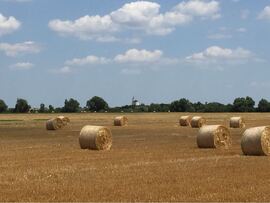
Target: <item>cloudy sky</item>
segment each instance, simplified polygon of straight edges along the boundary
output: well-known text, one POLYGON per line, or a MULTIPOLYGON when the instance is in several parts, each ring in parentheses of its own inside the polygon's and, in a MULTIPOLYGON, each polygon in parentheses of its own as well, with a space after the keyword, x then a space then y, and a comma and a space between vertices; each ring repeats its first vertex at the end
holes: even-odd
POLYGON ((234 97, 251 96, 257 101, 262 97, 270 100, 270 45, 270 0, 174 0, 138 1, 78 0, 74 1, 58 0, 0 0, 0 97, 12 108, 17 98, 25 98, 33 106, 38 106, 43 102, 47 105, 62 106, 66 98, 75 98, 84 106, 87 99, 97 95, 102 97, 112 106, 122 105, 130 103, 132 96, 147 104, 153 102, 164 103, 184 97, 194 102, 215 101, 225 103, 233 102, 234 97))

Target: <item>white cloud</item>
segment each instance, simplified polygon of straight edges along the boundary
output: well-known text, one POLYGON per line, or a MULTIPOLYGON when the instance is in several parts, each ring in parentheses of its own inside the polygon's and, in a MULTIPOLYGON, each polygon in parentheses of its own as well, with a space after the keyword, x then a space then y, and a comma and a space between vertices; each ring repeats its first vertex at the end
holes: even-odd
POLYGON ((131 49, 122 54, 120 54, 115 57, 114 60, 119 63, 144 63, 155 62, 159 60, 162 57, 163 53, 162 51, 158 50, 151 51, 143 50, 131 49))
POLYGON ((153 2, 143 1, 136 1, 138 2, 133 2, 126 4, 121 8, 116 11, 112 12, 111 14, 113 21, 122 26, 124 26, 130 29, 137 29, 145 31, 148 34, 160 35, 164 35, 168 34, 174 30, 174 26, 184 24, 191 21, 191 17, 174 11, 167 12, 163 14, 159 12, 160 8, 159 4, 153 2))
POLYGON ((34 64, 27 62, 21 62, 14 64, 10 66, 10 69, 13 70, 29 70, 33 68, 34 66, 34 64))
POLYGON ((49 23, 49 27, 54 31, 58 32, 62 35, 72 35, 84 40, 104 38, 109 38, 112 36, 108 33, 113 33, 117 31, 118 30, 118 26, 114 24, 109 15, 103 16, 95 15, 97 16, 90 16, 86 15, 86 16, 80 18, 74 21, 63 21, 58 19, 50 21, 49 23))
POLYGON ((146 1, 138 1, 125 4, 120 8, 104 16, 85 16, 73 21, 68 20, 64 21, 56 19, 49 22, 49 26, 52 30, 57 32, 61 35, 71 35, 84 40, 95 40, 101 42, 111 42, 120 41, 115 35, 118 33, 128 30, 141 30, 143 33, 151 35, 166 35, 174 31, 177 26, 187 24, 197 17, 205 19, 209 18, 214 19, 220 17, 219 10, 220 10, 218 1, 213 0, 209 2, 202 0, 188 0, 190 1, 180 3, 169 11, 162 13, 160 11, 160 6, 158 3, 146 1))
POLYGON ((125 53, 116 55, 116 56, 111 58, 105 57, 99 57, 94 55, 90 55, 85 57, 79 58, 75 58, 68 60, 64 63, 64 67, 58 69, 54 69, 50 71, 53 73, 70 73, 79 67, 84 67, 91 66, 95 68, 99 68, 102 64, 104 66, 109 65, 113 65, 117 64, 123 68, 121 72, 123 74, 135 75, 141 73, 143 69, 150 68, 151 70, 155 70, 158 68, 171 66, 177 64, 180 60, 176 58, 167 58, 163 56, 163 52, 160 50, 149 51, 144 49, 140 50, 136 49, 128 49, 125 53))
POLYGON ((216 19, 220 17, 221 16, 219 12, 220 8, 219 7, 219 2, 217 1, 210 1, 210 2, 198 0, 191 0, 186 2, 184 1, 178 4, 174 9, 184 14, 188 14, 188 15, 201 17, 205 18, 209 18, 216 19))
POLYGON ((15 57, 16 56, 20 54, 31 53, 39 53, 41 51, 41 47, 36 43, 32 41, 25 41, 27 42, 13 44, 5 43, 0 43, 0 51, 4 51, 7 56, 15 57))
POLYGON ((232 49, 224 48, 216 46, 212 46, 201 52, 192 54, 191 56, 186 57, 186 62, 191 63, 199 63, 199 64, 203 63, 207 64, 216 63, 214 64, 225 63, 231 64, 238 63, 242 63, 254 58, 253 54, 251 51, 241 48, 232 49))
POLYGON ((258 19, 266 20, 270 20, 270 6, 266 6, 263 10, 263 12, 262 10, 258 16, 258 19))
POLYGON ((109 63, 110 60, 104 57, 99 57, 92 55, 90 55, 84 58, 75 58, 71 60, 66 61, 65 64, 71 66, 81 66, 88 65, 101 64, 105 64, 109 63))
POLYGON ((14 17, 13 16, 7 17, 3 16, 0 12, 0 36, 4 35, 9 34, 19 29, 21 25, 20 21, 19 21, 14 17))

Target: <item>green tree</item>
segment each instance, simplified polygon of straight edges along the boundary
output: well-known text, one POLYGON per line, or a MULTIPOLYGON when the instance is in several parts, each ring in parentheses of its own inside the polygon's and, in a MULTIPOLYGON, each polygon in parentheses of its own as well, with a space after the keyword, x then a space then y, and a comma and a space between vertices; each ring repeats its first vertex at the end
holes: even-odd
POLYGON ((175 112, 194 112, 195 109, 194 108, 192 103, 188 100, 184 98, 181 99, 176 101, 173 101, 170 105, 170 111, 175 112))
POLYGON ((216 102, 212 102, 210 103, 206 103, 205 105, 204 112, 226 112, 226 106, 223 104, 216 102))
POLYGON ((44 113, 45 111, 45 104, 41 103, 43 104, 40 104, 40 108, 39 111, 40 113, 44 113))
POLYGON ((236 98, 233 103, 233 111, 236 112, 253 112, 255 110, 254 105, 255 105, 255 101, 250 97, 247 96, 246 98, 236 98))
POLYGON ((89 100, 86 102, 86 106, 89 111, 96 111, 96 112, 108 110, 109 108, 108 104, 103 98, 96 96, 93 97, 89 100))
POLYGON ((49 111, 50 113, 54 112, 54 107, 51 105, 49 105, 48 109, 49 107, 49 111))
POLYGON ((193 109, 194 107, 195 112, 204 112, 205 110, 205 105, 204 104, 200 102, 197 102, 193 104, 193 109))
POLYGON ((0 99, 0 113, 7 111, 8 106, 6 105, 4 101, 0 99))
POLYGON ((80 103, 76 100, 72 98, 71 97, 68 101, 67 98, 64 103, 64 106, 62 110, 64 112, 78 112, 80 108, 80 103))
POLYGON ((270 112, 270 103, 265 99, 261 99, 258 104, 258 111, 261 112, 270 112))
POLYGON ((14 111, 17 113, 25 113, 29 111, 31 107, 25 99, 18 98, 16 103, 14 111))

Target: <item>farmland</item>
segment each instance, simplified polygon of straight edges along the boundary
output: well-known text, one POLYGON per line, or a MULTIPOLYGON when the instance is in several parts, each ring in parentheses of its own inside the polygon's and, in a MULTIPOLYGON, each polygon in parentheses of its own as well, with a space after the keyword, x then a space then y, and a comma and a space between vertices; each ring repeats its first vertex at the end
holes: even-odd
MULTIPOLYGON (((52 114, 0 114, 0 201, 270 201, 269 187, 270 183, 269 174, 270 162, 267 156, 243 156, 240 145, 241 135, 245 129, 230 129, 234 145, 229 150, 201 149, 197 148, 196 137, 198 130, 187 127, 180 127, 178 121, 182 113, 166 113, 126 114, 129 120, 129 125, 124 127, 113 127, 113 119, 117 114, 89 114, 66 114, 72 122, 63 129, 56 131, 45 131, 45 121, 57 115, 52 114), (113 145, 111 151, 99 151, 81 150, 78 143, 78 136, 81 129, 85 125, 104 125, 111 129, 113 136, 113 145)), ((245 118, 247 127, 266 125, 270 124, 270 114, 254 113, 238 114, 226 113, 217 113, 213 114, 195 114, 204 116, 207 120, 207 124, 221 124, 228 126, 229 118, 234 115, 239 115, 245 118)))

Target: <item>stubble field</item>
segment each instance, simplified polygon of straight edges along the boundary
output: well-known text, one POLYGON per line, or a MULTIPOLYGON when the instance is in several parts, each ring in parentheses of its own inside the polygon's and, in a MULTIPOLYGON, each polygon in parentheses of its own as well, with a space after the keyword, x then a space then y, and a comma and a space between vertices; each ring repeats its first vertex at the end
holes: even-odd
MULTIPOLYGON (((177 123, 182 113, 126 114, 129 120, 129 125, 125 127, 113 127, 113 119, 117 114, 66 114, 72 120, 69 125, 63 129, 56 131, 45 131, 45 121, 57 115, 47 114, 0 115, 0 201, 152 201, 270 201, 269 187, 270 183, 270 159, 265 156, 243 156, 240 145, 241 135, 245 129, 230 129, 233 139, 233 146, 230 150, 198 149, 196 143, 196 137, 198 130, 187 127, 180 127, 177 123), (78 136, 81 129, 85 125, 103 125, 110 128, 113 135, 113 148, 109 151, 99 151, 81 150, 78 143, 78 136)), ((247 127, 270 125, 270 114, 221 114, 200 114, 207 118, 207 124, 222 124, 228 126, 229 118, 234 115, 240 115, 245 118, 247 127)))

